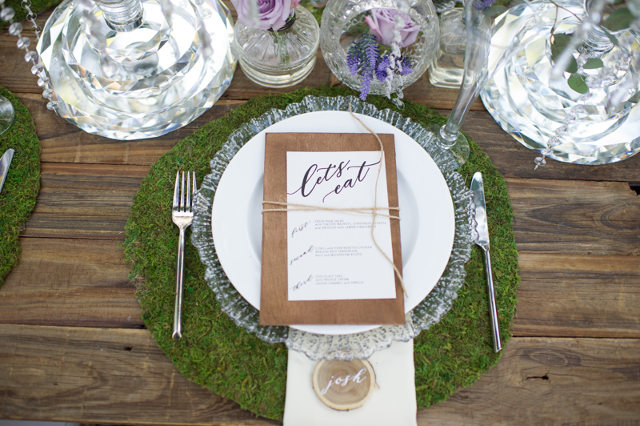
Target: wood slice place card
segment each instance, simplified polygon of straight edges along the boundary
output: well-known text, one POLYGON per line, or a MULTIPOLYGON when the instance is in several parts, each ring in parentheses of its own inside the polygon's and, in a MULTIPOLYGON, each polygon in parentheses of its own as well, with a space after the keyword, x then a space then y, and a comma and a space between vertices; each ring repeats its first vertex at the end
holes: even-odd
POLYGON ((271 133, 266 135, 265 158, 260 315, 260 325, 328 324, 404 324, 404 296, 400 278, 402 263, 399 220, 388 216, 399 216, 395 150, 393 135, 387 134, 378 135, 384 147, 384 157, 377 139, 371 134, 299 133, 271 133), (374 225, 373 206, 378 207, 374 225))
POLYGON ((350 410, 361 407, 371 395, 376 385, 375 373, 371 364, 367 361, 357 359, 352 361, 330 360, 323 360, 318 362, 314 369, 312 377, 312 386, 319 399, 330 408, 341 411, 350 410))

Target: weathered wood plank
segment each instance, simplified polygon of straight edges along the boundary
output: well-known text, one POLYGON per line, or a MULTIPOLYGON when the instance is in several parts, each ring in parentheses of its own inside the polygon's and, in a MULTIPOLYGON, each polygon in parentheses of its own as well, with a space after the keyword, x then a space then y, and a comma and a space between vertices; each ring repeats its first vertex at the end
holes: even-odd
POLYGON ((524 252, 519 255, 520 274, 522 281, 517 293, 518 301, 512 332, 515 336, 612 337, 627 337, 640 338, 640 323, 638 319, 638 306, 640 306, 640 256, 585 256, 566 254, 551 254, 524 252))
POLYGON ((124 228, 132 202, 141 181, 148 171, 148 166, 123 166, 43 163, 41 173, 41 188, 34 212, 22 234, 26 236, 107 239, 124 239, 124 228))
MULTIPOLYGON (((119 241, 80 240, 47 238, 23 238, 20 263, 13 270, 0 292, 0 323, 11 324, 137 328, 143 327, 140 308, 128 280, 129 267, 124 261, 119 241)), ((640 324, 637 320, 636 308, 640 303, 640 264, 636 256, 593 256, 523 252, 519 258, 522 282, 518 292, 518 304, 512 332, 515 336, 602 337, 640 338, 640 324)))
MULTIPOLYGON (((35 122, 42 147, 41 158, 43 162, 69 162, 150 165, 182 139, 190 135, 207 122, 219 118, 244 101, 224 98, 198 119, 183 128, 162 137, 137 141, 116 141, 88 134, 65 122, 46 108, 40 96, 35 94, 21 94, 20 98, 31 112, 35 122)), ((487 112, 472 111, 465 122, 463 127, 490 156, 501 173, 509 177, 611 181, 640 182, 640 155, 622 162, 603 166, 583 166, 560 163, 552 160, 544 167, 533 171, 533 159, 538 155, 534 151, 528 150, 502 131, 487 112)), ((447 110, 438 110, 445 115, 447 110)))
POLYGON ((626 183, 606 182, 567 181, 538 179, 507 179, 508 188, 514 211, 514 228, 518 250, 522 252, 529 251, 579 254, 588 255, 625 255, 640 256, 640 198, 626 183))
POLYGON ((203 424, 229 423, 256 424, 254 415, 242 410, 233 402, 224 399, 189 381, 176 370, 145 330, 138 330, 1 325, 0 330, 0 356, 3 361, 0 365, 0 418, 18 418, 64 420, 74 420, 85 423, 115 423, 176 424, 186 421, 203 424))
POLYGON ((143 328, 141 311, 128 277, 130 269, 124 260, 119 241, 109 241, 43 238, 21 238, 22 251, 19 264, 12 270, 0 292, 0 323, 102 327, 143 328))
POLYGON ((606 165, 594 166, 588 166, 564 163, 549 159, 546 166, 534 170, 534 158, 540 155, 535 151, 529 150, 503 131, 487 111, 470 111, 463 124, 463 130, 471 136, 490 157, 493 162, 503 175, 512 177, 531 178, 561 179, 612 181, 640 182, 640 154, 620 162, 606 165))
POLYGON ((513 338, 508 344, 499 364, 471 386, 458 392, 445 401, 419 413, 419 424, 615 424, 624 423, 635 424, 640 417, 640 340, 589 339, 513 338))
MULTIPOLYGON (((254 417, 238 408, 236 404, 223 399, 186 380, 170 363, 145 330, 134 330, 1 325, 0 340, 7 343, 0 347, 0 417, 117 423, 121 422, 153 424, 251 423, 254 417)), ((636 339, 578 339, 514 338, 509 343, 499 364, 471 386, 453 395, 449 400, 419 412, 420 424, 453 422, 486 424, 501 421, 512 423, 562 423, 580 420, 587 423, 606 423, 637 419, 640 413, 640 361, 637 356, 640 350, 640 341, 636 339)))

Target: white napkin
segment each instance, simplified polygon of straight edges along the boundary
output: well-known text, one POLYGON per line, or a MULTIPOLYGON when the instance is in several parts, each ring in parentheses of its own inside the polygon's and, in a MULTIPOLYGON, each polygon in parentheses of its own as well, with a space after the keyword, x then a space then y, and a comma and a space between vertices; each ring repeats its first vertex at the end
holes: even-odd
POLYGON ((395 342, 387 349, 374 353, 369 360, 375 372, 377 387, 362 407, 349 411, 336 411, 323 404, 314 392, 312 385, 312 375, 316 362, 309 359, 303 354, 292 350, 288 352, 287 384, 284 419, 284 425, 295 426, 329 425, 333 426, 346 425, 365 425, 369 426, 382 425, 417 425, 417 417, 414 372, 413 341, 405 342, 395 342))

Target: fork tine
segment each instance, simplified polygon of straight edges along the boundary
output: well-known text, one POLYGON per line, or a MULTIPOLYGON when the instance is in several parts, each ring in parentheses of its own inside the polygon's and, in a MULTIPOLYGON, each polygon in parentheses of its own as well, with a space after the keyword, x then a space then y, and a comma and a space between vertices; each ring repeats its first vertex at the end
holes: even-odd
POLYGON ((196 176, 195 172, 196 171, 192 172, 192 202, 194 201, 196 190, 197 192, 197 187, 196 176))
POLYGON ((181 174, 181 181, 180 200, 180 210, 183 211, 185 206, 185 190, 184 192, 185 186, 185 180, 184 171, 182 171, 181 174))
POLYGON ((191 177, 189 172, 186 172, 186 189, 185 193, 186 197, 185 210, 190 211, 191 209, 191 177))
POLYGON ((180 172, 178 171, 176 175, 173 200, 173 207, 174 209, 178 207, 179 203, 179 195, 180 197, 179 188, 179 178, 180 172))

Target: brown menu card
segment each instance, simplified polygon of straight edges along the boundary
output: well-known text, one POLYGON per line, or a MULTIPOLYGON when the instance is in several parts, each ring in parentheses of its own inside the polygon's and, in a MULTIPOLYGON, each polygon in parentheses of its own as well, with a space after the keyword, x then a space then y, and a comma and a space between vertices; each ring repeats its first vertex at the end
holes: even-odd
MULTIPOLYGON (((292 192, 305 195, 314 191, 329 205, 339 199, 342 208, 363 207, 348 205, 360 182, 371 182, 379 172, 386 175, 386 200, 376 203, 381 206, 388 200, 389 208, 398 207, 398 194, 394 138, 392 134, 378 134, 384 146, 385 169, 380 169, 380 144, 372 134, 334 133, 267 133, 265 142, 264 209, 281 209, 263 213, 260 325, 330 324, 405 324, 404 297, 401 282, 388 261, 377 251, 380 260, 363 264, 376 249, 371 236, 372 213, 348 216, 349 230, 342 231, 344 212, 328 212, 334 215, 322 221, 310 220, 291 229, 286 226, 292 207, 272 204, 291 202, 292 192), (292 253, 288 252, 288 243, 292 247, 299 241, 290 239, 303 235, 305 231, 315 239, 307 243, 308 249, 292 253), (332 270, 335 261, 343 262, 341 268, 370 278, 363 280, 346 277, 332 270), (341 243, 330 247, 322 246, 326 226, 332 229, 333 235, 341 243), (291 174, 307 167, 307 163, 311 164, 302 175, 302 185, 298 187, 291 174), (298 300, 295 295, 316 290, 315 296, 310 299, 298 300), (349 232, 360 232, 358 243, 349 241, 349 232), (287 158, 302 158, 310 161, 287 164, 287 158), (314 274, 306 271, 305 262, 313 262, 314 274), (304 279, 294 278, 294 262, 297 271, 304 273, 304 279), (386 266, 384 274, 371 272, 386 266), (358 266, 348 270, 351 261, 358 266)), ((386 253, 401 273, 402 261, 399 220, 386 218, 376 219, 376 232, 382 232, 381 247, 385 241, 390 251, 386 253)), ((399 215, 398 210, 384 211, 384 214, 399 215)), ((376 184, 374 188, 384 195, 384 189, 376 184)))

